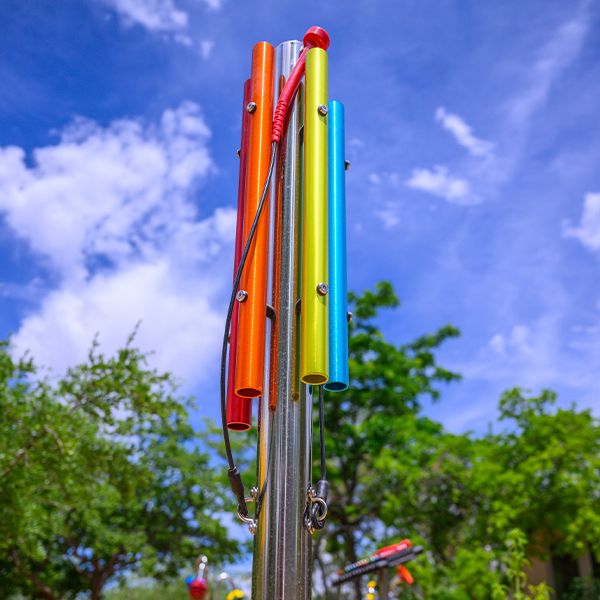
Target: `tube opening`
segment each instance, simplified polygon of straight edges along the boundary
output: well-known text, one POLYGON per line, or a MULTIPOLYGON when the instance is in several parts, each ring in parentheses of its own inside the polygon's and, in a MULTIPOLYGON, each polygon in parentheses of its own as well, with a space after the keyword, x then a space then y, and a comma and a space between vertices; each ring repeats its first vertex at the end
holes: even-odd
POLYGON ((306 384, 315 385, 321 385, 327 382, 327 376, 321 373, 310 373, 302 376, 302 382, 306 384))
POLYGON ((230 422, 232 423, 228 423, 228 429, 235 431, 246 431, 250 429, 250 424, 241 422, 230 422))
POLYGON ((262 390, 254 387, 247 387, 245 388, 241 388, 236 390, 236 394, 241 397, 246 398, 254 398, 262 396, 262 390))
POLYGON ((348 388, 348 384, 344 382, 342 382, 330 381, 324 385, 324 388, 328 391, 343 391, 347 389, 348 388))

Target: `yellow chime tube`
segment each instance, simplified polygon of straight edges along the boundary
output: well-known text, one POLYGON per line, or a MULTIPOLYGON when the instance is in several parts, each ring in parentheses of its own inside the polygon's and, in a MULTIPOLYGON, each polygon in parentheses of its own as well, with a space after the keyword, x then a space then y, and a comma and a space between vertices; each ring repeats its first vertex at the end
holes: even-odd
POLYGON ((302 209, 302 243, 300 376, 305 384, 319 385, 326 383, 328 379, 328 174, 328 132, 327 115, 328 109, 327 52, 320 48, 314 48, 307 52, 305 78, 304 172, 304 193, 302 209))

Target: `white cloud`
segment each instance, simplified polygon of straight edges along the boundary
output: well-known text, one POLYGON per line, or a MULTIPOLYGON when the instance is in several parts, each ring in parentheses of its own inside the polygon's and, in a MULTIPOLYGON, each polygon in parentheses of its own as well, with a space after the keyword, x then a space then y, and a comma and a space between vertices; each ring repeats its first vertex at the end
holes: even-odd
POLYGON ((202 0, 203 2, 207 7, 208 8, 212 10, 219 10, 223 4, 225 0, 202 0))
POLYGON ((493 382, 502 386, 519 385, 536 389, 568 382, 562 367, 564 356, 561 350, 560 320, 557 316, 547 314, 528 324, 518 323, 506 331, 495 333, 486 344, 469 360, 452 366, 470 380, 493 382))
POLYGON ((520 357, 521 360, 526 357, 531 357, 533 353, 532 344, 532 331, 527 325, 519 324, 512 327, 508 334, 495 334, 491 339, 489 343, 489 348, 499 355, 505 357, 509 355, 520 357))
POLYGON ((531 65, 527 65, 526 69, 529 79, 529 84, 519 94, 512 98, 508 106, 508 116, 514 125, 519 126, 529 121, 532 116, 546 101, 554 84, 579 53, 589 29, 590 22, 588 6, 590 2, 584 1, 574 16, 559 27, 546 45, 542 47, 537 57, 531 65))
MULTIPOLYGON (((166 35, 181 44, 190 47, 194 44, 188 32, 190 19, 189 14, 177 6, 173 0, 99 0, 112 8, 119 16, 126 26, 139 25, 151 32, 166 35)), ((223 4, 223 0, 200 0, 211 11, 218 11, 223 4)), ((203 57, 207 58, 204 50, 202 50, 203 57)), ((200 42, 202 49, 205 42, 200 42)), ((212 47, 206 52, 210 54, 212 47)))
POLYGON ((178 32, 186 29, 189 22, 189 17, 187 13, 179 9, 172 0, 101 0, 106 4, 113 8, 123 20, 126 25, 140 25, 152 32, 178 32))
POLYGON ((215 45, 215 42, 212 40, 206 39, 199 42, 200 53, 203 59, 208 59, 211 55, 215 45))
POLYGON ((436 120, 442 125, 442 127, 451 133, 459 145, 463 146, 472 156, 481 157, 488 157, 492 155, 493 151, 493 143, 476 137, 473 133, 471 128, 460 116, 447 112, 444 107, 438 107, 435 113, 436 120))
POLYGON ((587 248, 592 251, 596 251, 600 250, 600 193, 589 193, 585 195, 584 201, 583 212, 580 223, 578 227, 572 227, 567 224, 563 224, 563 236, 577 239, 587 248))
POLYGON ((222 322, 216 299, 229 280, 229 250, 235 227, 235 211, 219 209, 206 219, 199 221, 193 199, 199 183, 214 167, 206 145, 210 135, 197 105, 188 102, 173 110, 165 110, 158 124, 145 124, 138 120, 118 120, 103 128, 90 120, 78 119, 63 132, 59 144, 35 150, 31 167, 26 163, 24 150, 16 147, 0 148, 0 208, 14 233, 24 239, 60 283, 42 298, 38 308, 24 319, 12 342, 18 351, 30 350, 41 363, 60 369, 83 358, 96 332, 104 348, 111 350, 122 344, 137 322, 142 321, 138 341, 144 350, 154 350, 157 367, 173 370, 191 384, 201 381, 216 358, 222 322))
POLYGON ((472 204, 477 202, 476 198, 472 196, 469 182, 465 179, 453 176, 449 172, 447 167, 442 165, 437 165, 432 169, 413 169, 411 176, 406 182, 406 186, 416 189, 441 197, 452 203, 461 204, 472 204))
POLYGON ((456 141, 468 151, 470 156, 459 164, 460 177, 449 175, 447 168, 438 166, 433 169, 414 169, 407 185, 461 204, 475 204, 482 197, 496 193, 498 188, 510 179, 521 163, 533 117, 543 107, 557 81, 578 55, 589 30, 589 2, 583 1, 573 17, 561 24, 553 33, 531 61, 521 60, 526 66, 523 72, 523 83, 504 105, 502 125, 497 146, 474 135, 471 127, 460 116, 447 112, 444 107, 439 107, 435 113, 436 120, 453 135, 456 141))
POLYGON ((196 104, 186 103, 176 110, 165 110, 159 126, 145 126, 136 120, 120 120, 103 129, 90 120, 78 119, 64 130, 58 145, 38 149, 33 152, 34 168, 27 167, 24 150, 16 147, 0 148, 0 210, 6 211, 7 222, 19 236, 29 241, 33 250, 47 257, 64 278, 79 279, 86 276, 86 262, 100 257, 114 263, 133 257, 154 252, 156 245, 171 235, 181 220, 192 217, 194 210, 185 196, 197 178, 207 174, 212 167, 206 144, 209 134, 196 104))
POLYGON ((565 337, 563 327, 563 315, 558 310, 544 314, 529 323, 518 323, 506 330, 494 334, 485 346, 478 351, 470 360, 450 366, 460 372, 470 381, 475 381, 493 383, 501 389, 516 385, 522 386, 535 390, 543 388, 567 387, 587 396, 592 391, 596 396, 593 401, 586 398, 586 403, 598 406, 597 394, 598 386, 597 374, 600 363, 597 341, 597 333, 580 329, 577 333, 577 345, 571 345, 565 337))
POLYGON ((375 211, 375 215, 381 220, 383 224, 385 229, 392 229, 401 222, 396 205, 389 202, 384 205, 384 207, 375 211))
MULTIPOLYGON (((478 203, 479 199, 472 191, 471 183, 468 178, 451 175, 447 167, 443 165, 436 165, 433 169, 421 168, 413 169, 411 176, 406 182, 406 186, 435 195, 455 204, 469 205, 478 203)), ((493 159, 493 143, 477 138, 473 133, 471 128, 462 118, 457 115, 449 113, 443 107, 439 107, 435 113, 436 120, 441 123, 442 127, 451 133, 459 145, 467 149, 470 155, 478 159, 493 159)))

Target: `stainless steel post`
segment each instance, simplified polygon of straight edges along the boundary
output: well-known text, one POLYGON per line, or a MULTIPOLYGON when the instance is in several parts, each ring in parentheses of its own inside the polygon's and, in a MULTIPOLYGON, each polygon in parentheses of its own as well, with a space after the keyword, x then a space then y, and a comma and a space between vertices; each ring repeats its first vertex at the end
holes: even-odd
MULTIPOLYGON (((302 163, 301 132, 303 124, 303 85, 301 85, 288 121, 287 131, 281 143, 280 155, 272 188, 271 200, 274 224, 272 250, 272 301, 276 319, 271 323, 269 397, 275 410, 269 410, 267 398, 262 399, 259 450, 259 482, 263 482, 268 469, 267 491, 258 523, 254 546, 252 596, 253 600, 309 600, 311 596, 311 538, 303 526, 306 492, 311 477, 310 468, 312 428, 311 411, 312 400, 307 387, 299 384, 298 363, 298 318, 296 307, 299 294, 300 205, 302 193, 302 163)), ((302 44, 299 40, 281 43, 276 49, 275 88, 277 97, 283 82, 289 75, 301 52, 302 44)))
POLYGON ((391 575, 390 569, 387 567, 381 570, 379 580, 379 594, 380 600, 388 600, 389 598, 390 583, 391 575))

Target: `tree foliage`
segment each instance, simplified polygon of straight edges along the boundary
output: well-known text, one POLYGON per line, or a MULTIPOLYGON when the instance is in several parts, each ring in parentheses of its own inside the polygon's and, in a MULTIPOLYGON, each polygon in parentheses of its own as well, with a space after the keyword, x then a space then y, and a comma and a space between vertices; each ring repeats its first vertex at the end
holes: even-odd
POLYGON ((0 522, 0 556, 6 557, 0 564, 0 588, 6 592, 19 590, 30 598, 74 598, 80 591, 89 591, 92 598, 98 598, 109 579, 139 571, 159 579, 174 577, 183 564, 188 564, 199 551, 225 558, 238 550, 219 518, 223 500, 207 453, 198 449, 185 402, 178 396, 172 377, 149 368, 146 356, 134 348, 132 339, 114 356, 106 357, 94 344, 85 363, 71 369, 55 383, 39 377, 31 360, 14 361, 5 344, 0 350, 0 392, 3 398, 0 425, 0 498, 4 517, 0 522))
MULTIPOLYGON (((408 344, 396 345, 386 340, 375 321, 380 310, 397 308, 399 302, 389 282, 380 282, 373 291, 368 290, 361 296, 350 294, 349 298, 353 315, 350 327, 349 351, 350 365, 350 387, 346 392, 327 394, 325 420, 327 429, 326 446, 330 487, 329 517, 326 532, 326 548, 318 542, 315 549, 316 558, 325 571, 322 553, 326 550, 340 561, 355 562, 369 541, 383 534, 382 512, 390 502, 382 475, 388 473, 389 462, 406 461, 410 453, 419 462, 425 459, 409 450, 422 439, 442 435, 440 426, 416 415, 424 397, 439 398, 438 386, 458 379, 458 375, 446 370, 436 362, 434 352, 446 340, 459 334, 455 328, 447 326, 430 335, 423 336, 408 344)), ((354 592, 360 597, 358 586, 354 592)))
MULTIPOLYGON (((413 567, 417 583, 401 597, 453 600, 488 600, 493 597, 516 597, 525 591, 543 599, 550 593, 544 586, 528 589, 526 557, 546 559, 550 554, 577 557, 591 549, 600 560, 600 424, 589 411, 555 407, 556 395, 546 389, 536 396, 517 388, 507 391, 499 401, 499 432, 482 436, 452 434, 421 413, 422 398, 439 396, 439 386, 459 377, 438 365, 434 353, 443 342, 458 334, 451 326, 398 347, 384 338, 376 323, 382 309, 393 309, 399 304, 390 285, 384 283, 360 296, 351 296, 355 318, 351 327, 350 348, 351 388, 345 393, 328 394, 326 405, 327 446, 330 486, 330 519, 315 543, 316 560, 326 581, 341 566, 394 539, 408 537, 427 549, 413 567)), ((351 595, 358 600, 364 591, 356 581, 351 595)))
MULTIPOLYGON (((425 399, 437 400, 443 387, 460 377, 437 363, 439 347, 459 333, 451 325, 402 345, 386 340, 379 325, 383 313, 391 314, 400 305, 391 285, 384 282, 360 295, 350 294, 353 315, 349 339, 351 387, 346 392, 326 394, 326 448, 330 486, 329 515, 325 529, 315 536, 314 555, 321 578, 327 585, 337 568, 386 543, 408 536, 426 550, 411 567, 416 585, 402 589, 401 597, 416 600, 484 600, 530 596, 548 598, 548 586, 532 587, 527 574, 528 560, 552 555, 576 558, 589 550, 600 560, 600 423, 589 411, 557 406, 555 393, 545 390, 536 395, 515 387, 501 396, 497 430, 486 435, 453 434, 421 411, 425 399)), ((56 381, 41 376, 30 359, 14 360, 5 344, 0 347, 0 501, 4 511, 0 524, 0 597, 73 598, 84 592, 98 599, 107 583, 137 573, 153 577, 159 583, 148 593, 177 594, 178 585, 160 585, 180 576, 179 568, 190 565, 199 552, 208 554, 211 564, 221 563, 239 551, 220 520, 232 507, 225 470, 218 467, 222 441, 219 429, 208 423, 196 434, 189 423, 189 401, 179 397, 171 375, 152 370, 131 340, 113 356, 104 356, 94 344, 87 360, 56 381)), ((254 473, 254 436, 234 436, 233 442, 244 473, 254 473)), ((595 582, 580 582, 566 598, 596 598, 595 582)), ((364 592, 359 583, 344 591, 359 600, 364 592)))

